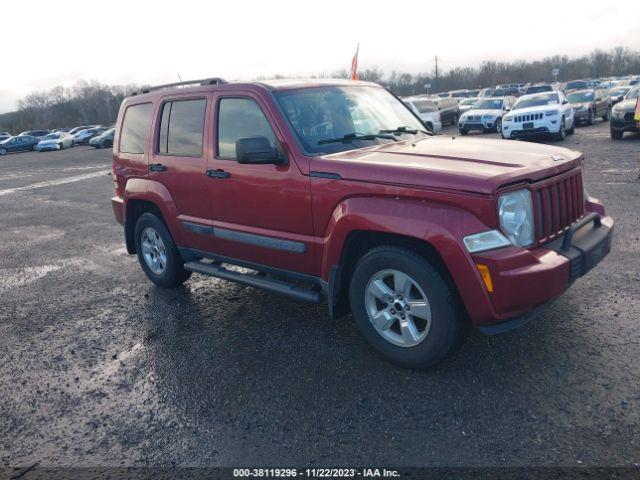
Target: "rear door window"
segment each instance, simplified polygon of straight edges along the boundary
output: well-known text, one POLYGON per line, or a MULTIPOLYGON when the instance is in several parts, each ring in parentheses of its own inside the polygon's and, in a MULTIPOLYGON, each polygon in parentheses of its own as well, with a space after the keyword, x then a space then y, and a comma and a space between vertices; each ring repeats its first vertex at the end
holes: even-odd
POLYGON ((145 137, 150 125, 153 108, 152 103, 144 103, 146 104, 131 105, 126 110, 122 126, 120 140, 120 152, 127 153, 141 154, 144 153, 144 144, 145 137))
POLYGON ((161 118, 158 152, 164 155, 192 157, 201 157, 203 152, 204 130, 206 99, 194 99, 192 100, 177 100, 166 102, 163 107, 161 118))

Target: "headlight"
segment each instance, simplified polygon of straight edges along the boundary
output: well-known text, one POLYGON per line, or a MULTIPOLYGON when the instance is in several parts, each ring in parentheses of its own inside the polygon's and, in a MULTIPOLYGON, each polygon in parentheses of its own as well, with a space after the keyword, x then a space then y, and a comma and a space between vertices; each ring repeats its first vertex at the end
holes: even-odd
POLYGON ((559 111, 557 110, 550 110, 545 112, 545 116, 554 116, 559 114, 559 111))
POLYGON ((618 109, 614 108, 612 111, 612 116, 614 119, 621 120, 624 118, 624 113, 625 113, 622 109, 618 109))
POLYGON ((499 219, 501 229, 513 243, 524 247, 530 245, 534 242, 534 230, 532 200, 531 193, 527 188, 502 194, 498 199, 499 219))
POLYGON ((470 235, 463 238, 463 241, 469 253, 475 253, 511 245, 511 243, 499 230, 493 230, 470 235))
POLYGON ((503 117, 503 121, 511 121, 513 118, 513 116, 511 115, 507 115, 503 117))

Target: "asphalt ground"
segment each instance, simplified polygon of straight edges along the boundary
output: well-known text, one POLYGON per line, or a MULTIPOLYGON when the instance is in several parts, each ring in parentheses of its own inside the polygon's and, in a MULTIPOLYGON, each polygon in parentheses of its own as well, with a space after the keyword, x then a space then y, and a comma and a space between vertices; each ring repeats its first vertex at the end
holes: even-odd
POLYGON ((0 158, 0 466, 339 466, 590 466, 632 466, 640 462, 640 136, 626 136, 621 142, 609 139, 607 123, 580 128, 561 145, 584 151, 589 194, 602 199, 617 223, 613 251, 597 268, 579 280, 538 319, 511 333, 489 338, 474 330, 456 355, 430 371, 412 371, 395 367, 379 357, 364 343, 350 317, 332 321, 325 306, 311 305, 195 274, 182 289, 167 291, 154 287, 145 277, 135 258, 125 253, 122 229, 114 220, 110 205, 113 188, 110 151, 79 147, 59 152, 11 154, 0 158))

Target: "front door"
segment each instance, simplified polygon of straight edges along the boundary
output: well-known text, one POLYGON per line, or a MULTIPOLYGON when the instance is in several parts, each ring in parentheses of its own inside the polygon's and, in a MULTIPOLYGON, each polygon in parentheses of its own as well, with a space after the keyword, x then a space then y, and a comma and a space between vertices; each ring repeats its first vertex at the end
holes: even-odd
POLYGON ((275 120, 258 96, 248 92, 232 95, 218 94, 216 99, 217 121, 214 131, 214 144, 208 164, 208 190, 217 252, 224 256, 257 264, 263 264, 287 270, 310 274, 315 272, 312 216, 309 178, 301 173, 290 153, 283 148, 283 139, 275 126, 275 120), (264 136, 287 160, 281 164, 241 164, 236 161, 235 143, 239 138, 264 136))

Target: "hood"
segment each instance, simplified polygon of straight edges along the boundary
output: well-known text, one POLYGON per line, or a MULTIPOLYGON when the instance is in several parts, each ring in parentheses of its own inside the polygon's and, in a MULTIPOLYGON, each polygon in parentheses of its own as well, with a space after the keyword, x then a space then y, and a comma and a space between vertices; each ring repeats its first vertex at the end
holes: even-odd
POLYGON ((561 105, 555 103, 551 104, 539 106, 535 106, 515 109, 510 111, 509 113, 513 113, 514 115, 518 115, 522 113, 543 112, 550 110, 557 109, 561 107, 561 105))
POLYGON ((478 115, 482 116, 483 115, 487 115, 498 116, 502 114, 502 110, 500 109, 473 109, 466 112, 465 111, 465 115, 474 115, 474 116, 478 115))
POLYGON ((62 140, 60 139, 48 139, 46 140, 41 140, 39 141, 39 145, 43 145, 56 144, 60 141, 62 140))
POLYGON ((336 173, 346 180, 360 181, 479 193, 490 195, 503 185, 524 181, 535 181, 555 175, 573 168, 582 162, 582 153, 555 146, 524 142, 453 137, 437 135, 414 142, 407 141, 316 157, 311 162, 311 171, 336 173))
POLYGON ((628 99, 618 102, 616 105, 616 110, 621 110, 626 112, 630 111, 634 111, 635 109, 637 99, 628 99))

